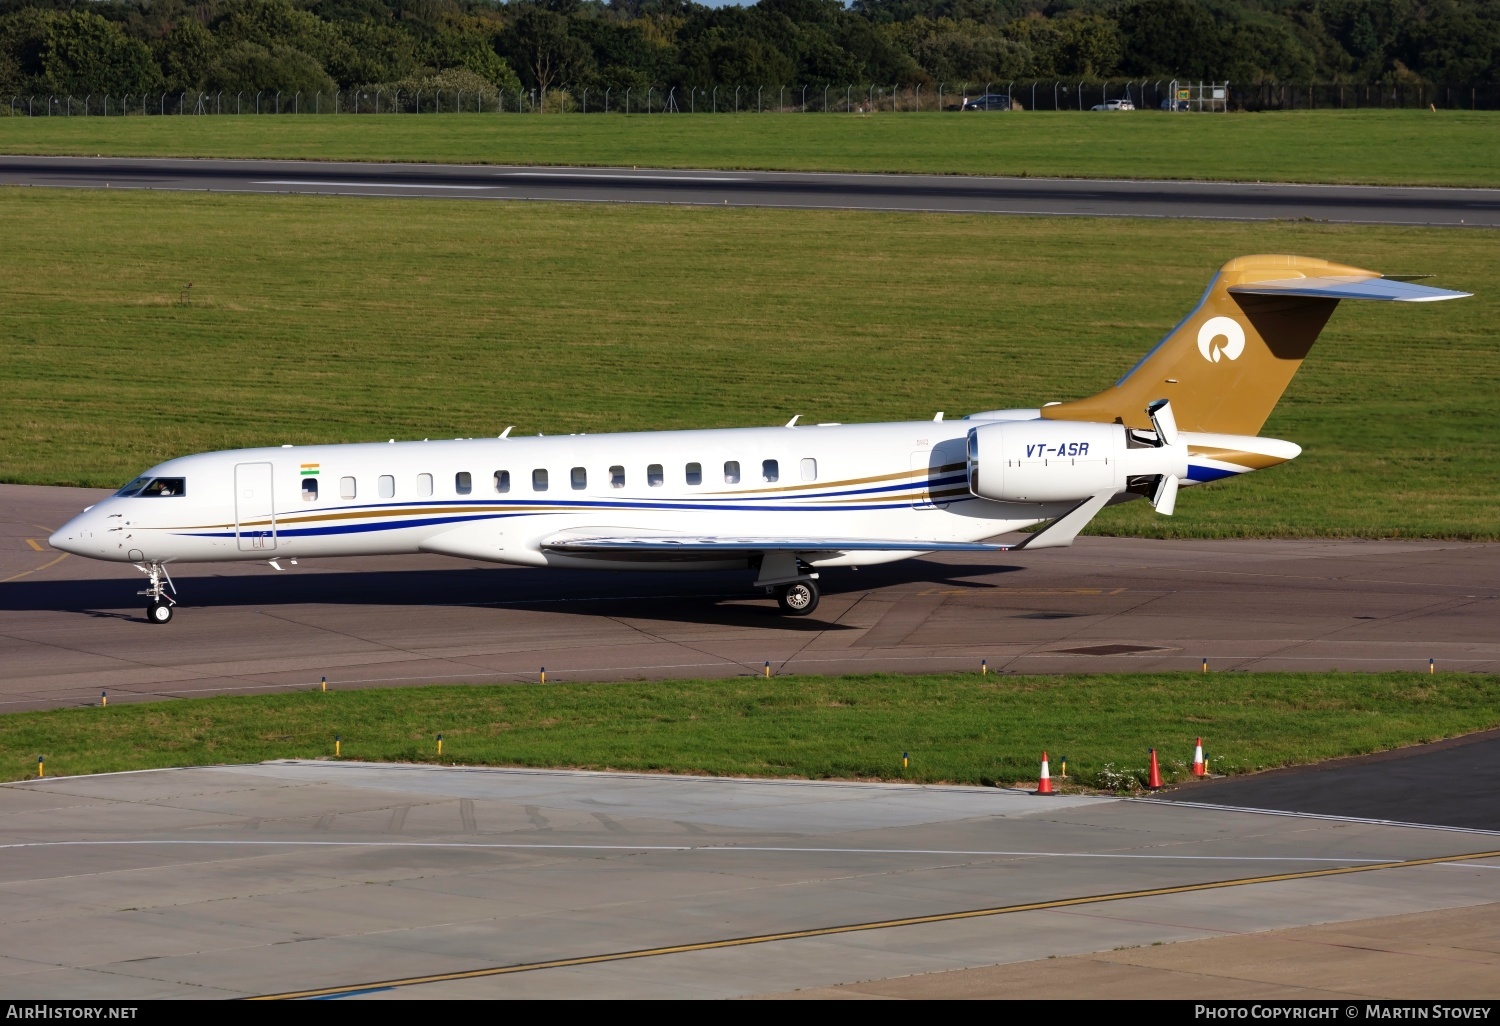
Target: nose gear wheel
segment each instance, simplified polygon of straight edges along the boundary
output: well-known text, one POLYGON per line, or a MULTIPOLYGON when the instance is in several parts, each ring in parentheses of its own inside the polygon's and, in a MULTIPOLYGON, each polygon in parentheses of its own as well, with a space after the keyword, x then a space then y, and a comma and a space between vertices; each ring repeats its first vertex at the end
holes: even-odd
POLYGON ((163 563, 158 562, 132 564, 140 571, 148 577, 148 587, 137 593, 148 598, 146 617, 149 623, 164 624, 170 622, 176 602, 174 597, 176 589, 163 563))

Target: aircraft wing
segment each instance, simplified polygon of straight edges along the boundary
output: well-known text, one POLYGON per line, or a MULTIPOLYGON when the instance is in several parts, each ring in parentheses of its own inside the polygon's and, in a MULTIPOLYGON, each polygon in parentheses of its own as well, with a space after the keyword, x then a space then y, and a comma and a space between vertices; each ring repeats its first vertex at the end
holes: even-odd
POLYGON ((1335 299, 1360 299, 1411 302, 1428 302, 1467 297, 1473 294, 1416 284, 1397 278, 1368 278, 1348 276, 1326 276, 1264 281, 1228 286, 1228 292, 1235 294, 1290 296, 1335 299))
POLYGON ((669 536, 616 534, 612 535, 563 535, 542 541, 542 549, 564 553, 631 554, 654 555, 667 558, 698 559, 733 558, 771 552, 806 553, 872 551, 931 552, 1002 552, 1014 547, 1009 545, 893 539, 669 536))

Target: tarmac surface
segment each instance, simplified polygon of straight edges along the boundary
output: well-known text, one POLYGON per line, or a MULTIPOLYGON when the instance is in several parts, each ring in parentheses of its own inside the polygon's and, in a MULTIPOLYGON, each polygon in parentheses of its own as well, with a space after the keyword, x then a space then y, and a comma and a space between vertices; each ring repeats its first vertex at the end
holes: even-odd
POLYGON ((115 702, 310 688, 323 676, 335 687, 535 681, 541 668, 555 681, 759 676, 768 660, 775 674, 978 670, 983 659, 992 673, 1196 670, 1206 658, 1212 670, 1427 670, 1500 671, 1500 545, 1448 542, 1284 541, 1165 541, 1085 537, 1068 549, 923 558, 865 569, 824 572, 822 604, 810 618, 787 618, 750 586, 750 573, 668 574, 536 570, 430 556, 311 559, 279 572, 262 563, 180 565, 173 570, 182 605, 166 627, 145 622, 142 577, 132 567, 62 555, 45 547, 49 532, 106 491, 0 485, 0 712, 96 704, 102 690, 115 702))
POLYGON ((1500 729, 1371 755, 1329 761, 1315 765, 1207 781, 1164 795, 1169 799, 1215 803, 1219 805, 1466 827, 1500 831, 1500 729))
MULTIPOLYGON (((1181 941, 1494 905, 1500 898, 1500 835, 1095 797, 1039 796, 1004 789, 627 775, 308 761, 48 779, 0 785, 0 998, 213 997, 280 995, 410 998, 749 996, 1181 941)), ((1301 974, 1302 997, 1338 992, 1394 997, 1414 990, 1426 958, 1443 957, 1440 978, 1456 990, 1494 992, 1493 958, 1464 957, 1451 937, 1445 953, 1408 952, 1385 974, 1352 990, 1310 963, 1301 974)), ((1075 974, 1066 993, 1087 996, 1093 973, 1075 974)))
POLYGON ((1048 999, 1063 995, 1099 1000, 1262 1000, 1397 999, 1430 1001, 1439 995, 1448 1002, 1493 1000, 1500 995, 1500 904, 1464 908, 1161 944, 1034 961, 931 973, 763 996, 804 999, 1048 999))
POLYGON ((1417 187, 1383 187, 1225 182, 977 177, 964 176, 675 170, 252 160, 0 156, 0 184, 77 188, 113 188, 471 199, 641 203, 888 211, 1253 220, 1299 219, 1358 224, 1500 226, 1500 190, 1417 187))

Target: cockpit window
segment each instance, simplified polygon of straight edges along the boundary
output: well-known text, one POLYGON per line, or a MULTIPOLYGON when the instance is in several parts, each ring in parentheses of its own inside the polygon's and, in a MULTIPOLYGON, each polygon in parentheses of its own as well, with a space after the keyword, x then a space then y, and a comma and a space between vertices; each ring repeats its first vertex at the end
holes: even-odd
POLYGON ((115 493, 116 497, 131 497, 137 495, 143 487, 149 483, 151 478, 143 476, 133 480, 121 488, 115 493))
MULTIPOLYGON (((136 491, 128 494, 134 497, 179 497, 186 495, 185 478, 172 478, 160 477, 151 479, 136 491)), ((127 494, 123 489, 121 495, 127 494)))

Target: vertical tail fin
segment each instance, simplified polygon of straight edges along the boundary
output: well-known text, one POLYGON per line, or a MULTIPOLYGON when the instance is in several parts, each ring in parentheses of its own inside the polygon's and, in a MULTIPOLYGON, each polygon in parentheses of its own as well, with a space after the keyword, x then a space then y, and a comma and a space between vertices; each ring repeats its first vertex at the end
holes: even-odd
POLYGON ((1383 277, 1375 272, 1313 258, 1284 255, 1255 255, 1232 259, 1218 271, 1196 308, 1112 387, 1091 397, 1044 407, 1041 414, 1047 419, 1119 422, 1134 428, 1151 429, 1147 407, 1156 400, 1169 399, 1179 428, 1186 431, 1257 435, 1341 298, 1407 301, 1432 301, 1469 295, 1383 277))

